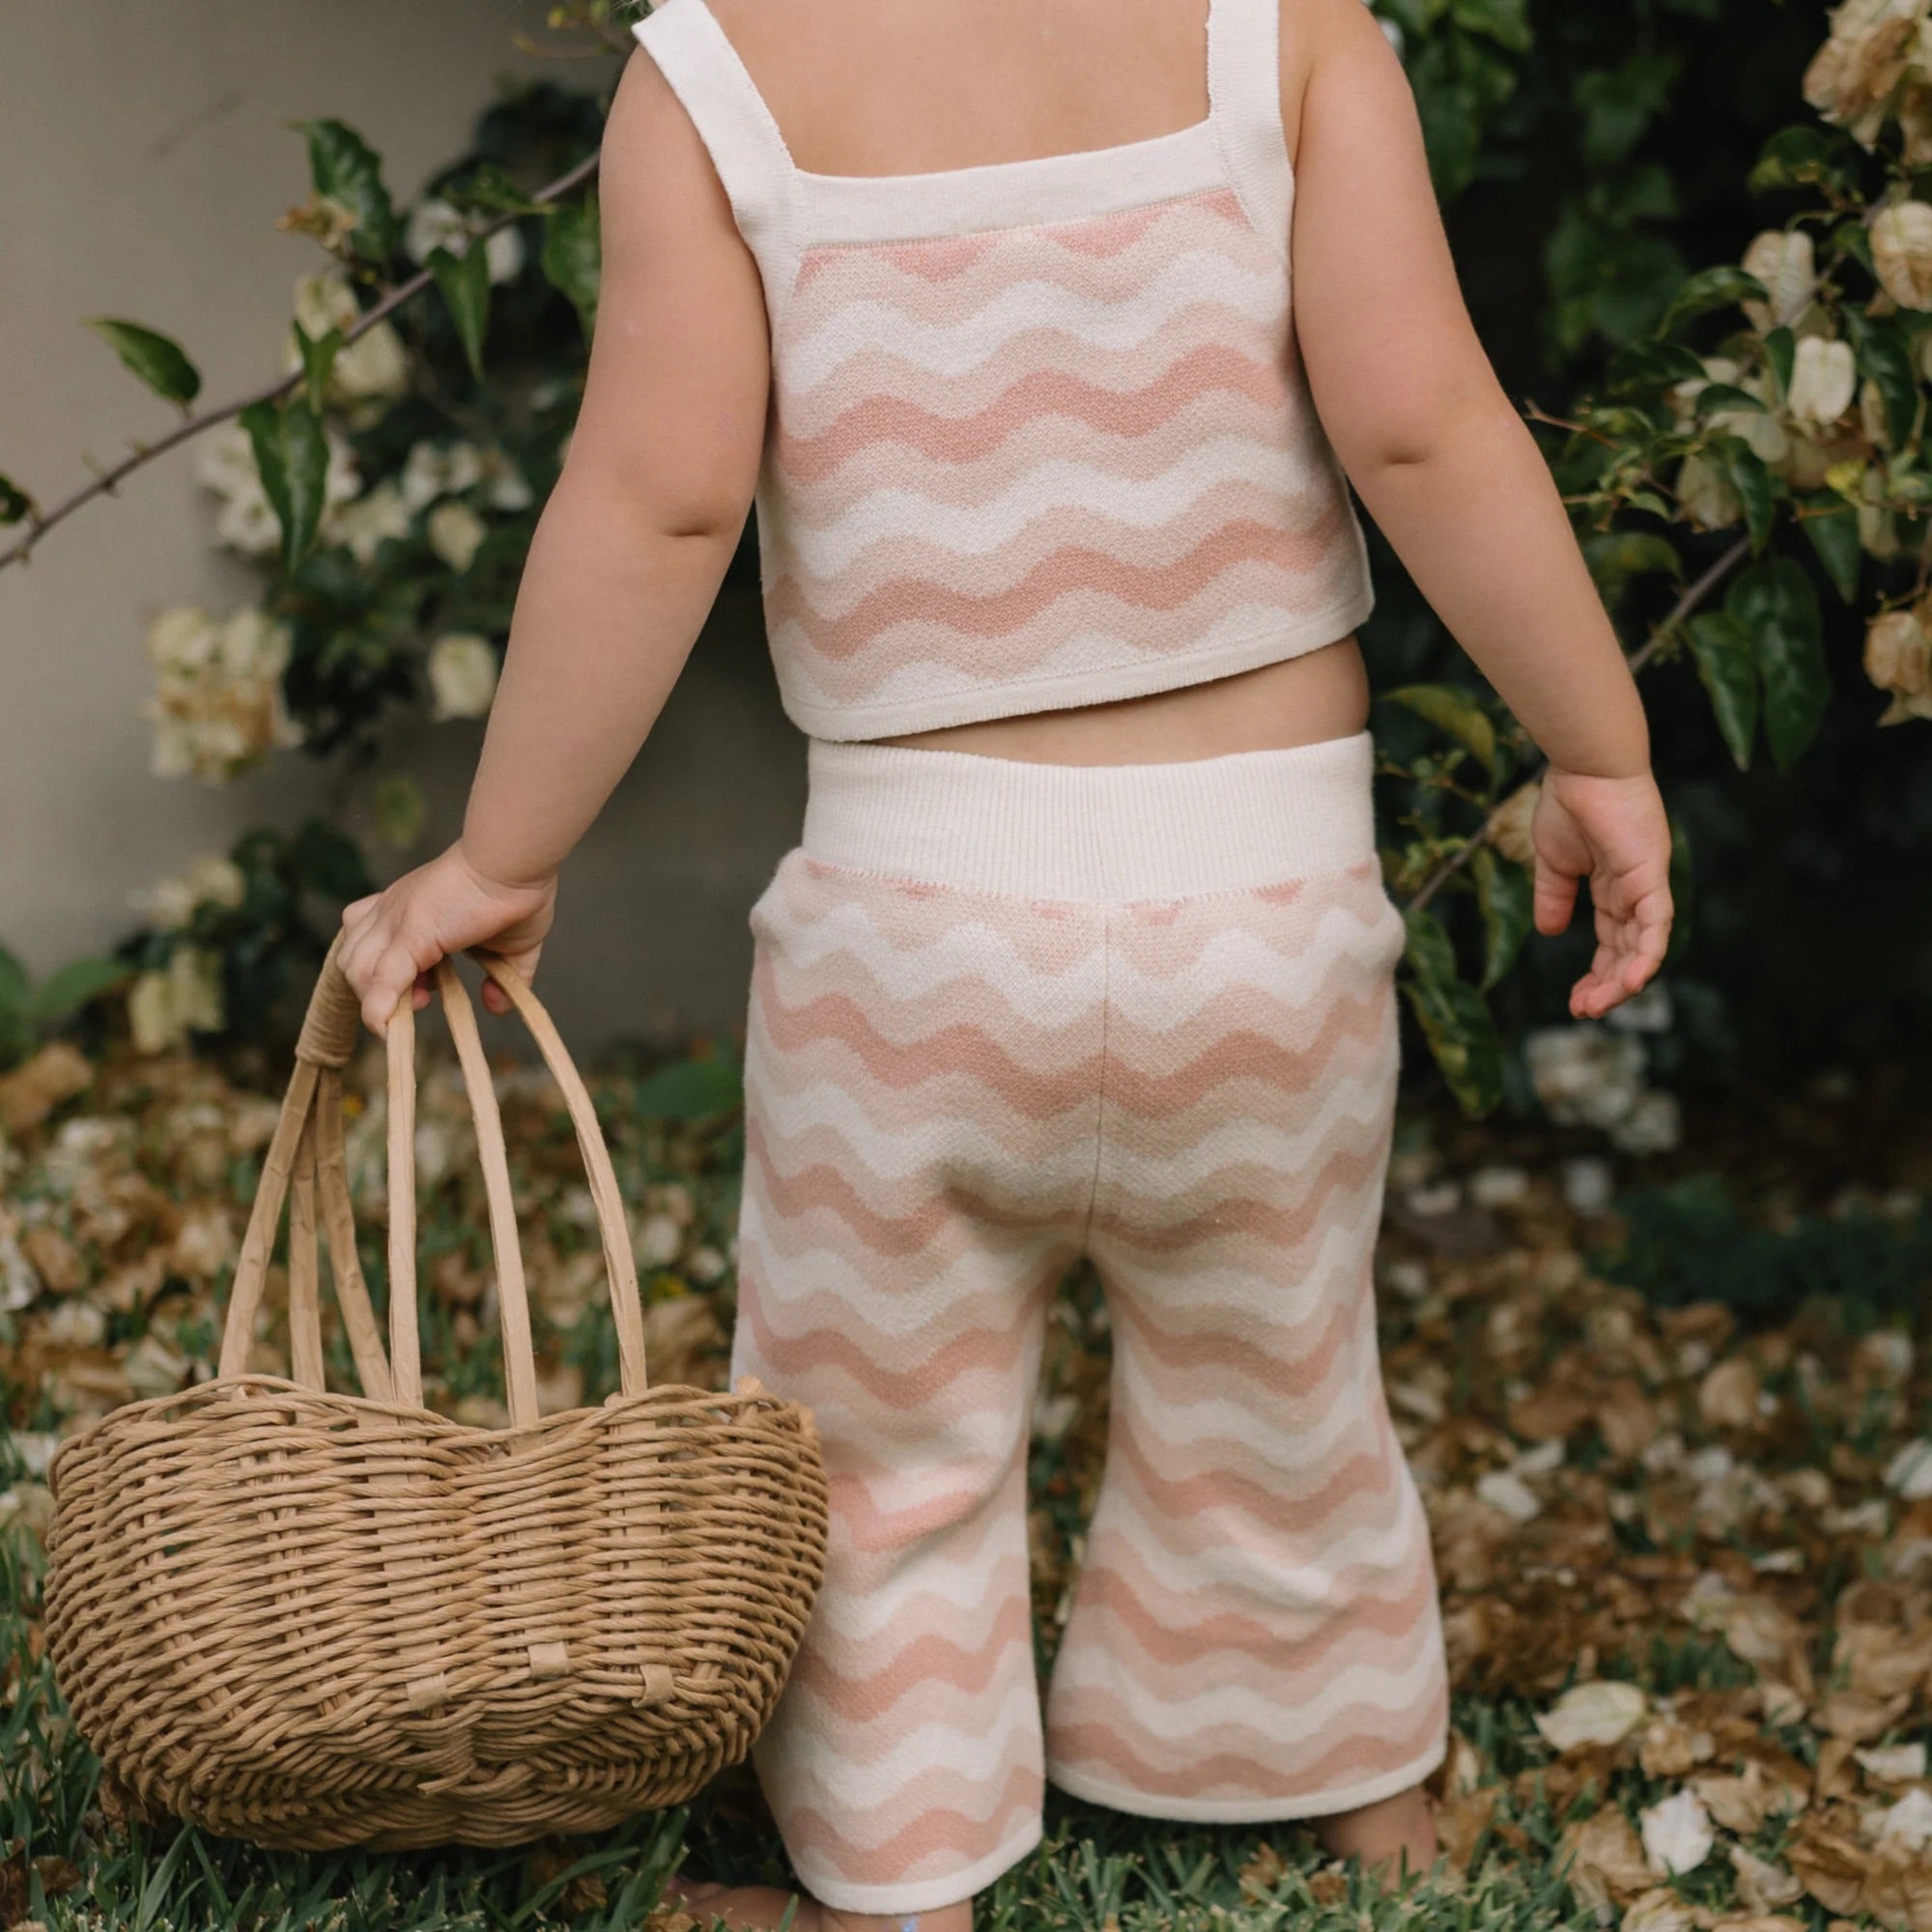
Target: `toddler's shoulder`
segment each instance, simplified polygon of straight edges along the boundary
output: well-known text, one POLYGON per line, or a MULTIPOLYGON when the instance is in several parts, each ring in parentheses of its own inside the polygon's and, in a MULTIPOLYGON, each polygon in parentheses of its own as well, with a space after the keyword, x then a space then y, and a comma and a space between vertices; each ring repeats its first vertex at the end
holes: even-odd
POLYGON ((1381 24, 1365 0, 1277 0, 1281 14, 1280 49, 1284 120, 1292 156, 1297 152, 1301 110, 1312 82, 1323 74, 1389 69, 1399 72, 1402 65, 1381 24))

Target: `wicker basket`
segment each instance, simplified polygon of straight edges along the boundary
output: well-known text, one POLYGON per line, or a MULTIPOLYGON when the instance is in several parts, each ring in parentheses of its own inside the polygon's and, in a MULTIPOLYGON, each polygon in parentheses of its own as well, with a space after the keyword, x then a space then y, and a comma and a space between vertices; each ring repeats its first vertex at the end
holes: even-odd
POLYGON ((436 976, 474 1113, 497 1262, 510 1427, 467 1428, 423 1408, 415 1303, 413 1014, 406 998, 388 1031, 389 1353, 386 1359, 356 1259, 342 1144, 342 1070, 357 1037, 357 1003, 330 954, 317 988, 237 1268, 216 1378, 184 1393, 124 1405, 62 1444, 54 1459, 46 1634, 58 1683, 81 1734, 140 1799, 216 1832, 278 1848, 514 1843, 549 1833, 601 1830, 641 1809, 676 1804, 747 1752, 781 1692, 822 1577, 827 1520, 825 1476, 810 1411, 742 1379, 734 1393, 646 1386, 641 1310, 621 1199, 589 1098, 547 1015, 518 976, 491 957, 479 961, 523 1014, 564 1094, 588 1171, 614 1303, 622 1388, 601 1406, 539 1416, 527 1305, 499 1116, 469 995, 446 960, 436 976), (289 1291, 292 1379, 247 1370, 270 1255, 290 1183, 289 1291), (318 1208, 363 1396, 325 1391, 319 1301, 318 1208))

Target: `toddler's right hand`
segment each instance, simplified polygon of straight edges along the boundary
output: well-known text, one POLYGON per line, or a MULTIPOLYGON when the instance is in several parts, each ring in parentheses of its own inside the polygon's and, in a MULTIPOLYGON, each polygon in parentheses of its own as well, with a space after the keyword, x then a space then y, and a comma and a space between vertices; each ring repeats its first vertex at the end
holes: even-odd
MULTIPOLYGON (((349 904, 342 914, 344 936, 337 962, 358 996, 365 1024, 381 1037, 403 995, 413 987, 413 1005, 420 1009, 431 996, 427 975, 440 959, 469 947, 487 945, 526 981, 533 976, 543 942, 554 919, 555 877, 535 885, 508 885, 486 877, 469 862, 460 839, 440 855, 398 878, 383 892, 349 904)), ((500 1014, 509 1010, 508 1002, 493 981, 486 980, 481 991, 486 1009, 500 1014)))
POLYGON ((1578 1018, 1599 1018, 1647 984, 1662 962, 1674 916, 1668 878, 1671 848, 1669 823, 1652 774, 1614 780, 1551 766, 1545 772, 1531 828, 1534 856, 1534 923, 1540 933, 1558 935, 1571 925, 1579 879, 1589 879, 1598 944, 1592 966, 1571 990, 1570 1011, 1578 1018))

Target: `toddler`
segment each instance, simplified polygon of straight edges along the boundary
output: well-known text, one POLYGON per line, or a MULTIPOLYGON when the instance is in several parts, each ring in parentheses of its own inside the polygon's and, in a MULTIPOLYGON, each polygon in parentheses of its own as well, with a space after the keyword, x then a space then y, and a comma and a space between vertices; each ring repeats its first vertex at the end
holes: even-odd
POLYGON ((824 1589, 755 1764, 805 1893, 681 1882, 693 1911, 731 1925, 964 1932, 974 1898, 1039 1841, 1043 1782, 1123 1810, 1181 1821, 1309 1820, 1331 1851, 1394 1870, 1435 1855, 1422 1783, 1446 1749, 1447 1686, 1426 1521, 1380 1393, 1371 1279, 1395 1096, 1401 914, 1384 889, 1374 838, 1369 694, 1355 633, 1374 602, 1350 482, 1425 594, 1550 761, 1534 822, 1536 926, 1561 932, 1588 878, 1599 945, 1571 1010, 1597 1017, 1647 983, 1666 948, 1668 838, 1638 697, 1544 460, 1476 341, 1459 292, 1400 62, 1358 0, 660 0, 620 82, 602 149, 603 286, 580 422, 533 541, 463 835, 446 853, 346 911, 342 962, 376 1031, 443 953, 484 943, 531 974, 551 924, 557 870, 646 738, 756 502, 766 625, 785 710, 810 737, 806 822, 756 902, 746 1053, 746 1156, 732 1369, 814 1407, 832 1490, 824 1589), (1107 1465, 1066 1629, 1042 1701, 1030 1635, 1025 1487, 1032 1397, 1054 1288, 1083 1255, 1105 1286, 1115 1347, 1107 1465))

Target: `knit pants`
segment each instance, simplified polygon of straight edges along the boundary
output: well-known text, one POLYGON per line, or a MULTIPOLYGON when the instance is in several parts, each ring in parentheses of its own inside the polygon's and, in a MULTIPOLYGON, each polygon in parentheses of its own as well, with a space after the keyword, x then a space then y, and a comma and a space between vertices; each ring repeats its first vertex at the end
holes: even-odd
POLYGON ((814 1407, 833 1496, 827 1573, 800 1654, 753 1761, 802 1884, 835 1908, 874 1913, 921 1912, 972 1895, 1039 1841, 1043 1784, 1151 1817, 1234 1823, 1348 1810, 1419 1783, 1446 1748, 1446 1675, 1427 1527, 1378 1378, 1372 1276, 1398 1065, 1394 969, 1405 936, 1375 855, 1369 734, 1304 747, 1123 768, 1043 765, 930 749, 813 741, 805 831, 755 905, 734 1370, 814 1407), (1026 1491, 1031 1414, 1051 1297, 1083 1253, 1103 1282, 1115 1346, 1105 1478, 1042 1715, 1031 1640, 1026 1491))

